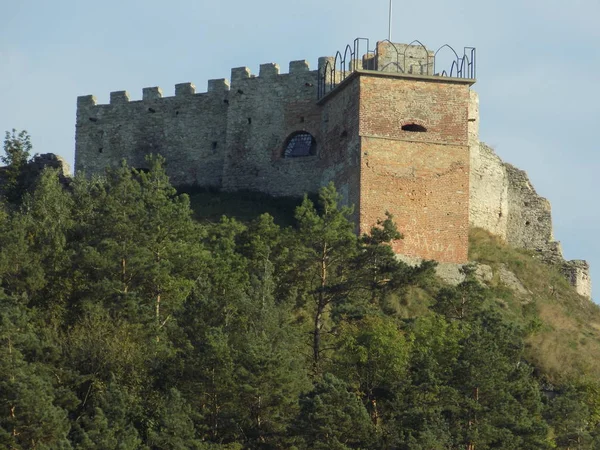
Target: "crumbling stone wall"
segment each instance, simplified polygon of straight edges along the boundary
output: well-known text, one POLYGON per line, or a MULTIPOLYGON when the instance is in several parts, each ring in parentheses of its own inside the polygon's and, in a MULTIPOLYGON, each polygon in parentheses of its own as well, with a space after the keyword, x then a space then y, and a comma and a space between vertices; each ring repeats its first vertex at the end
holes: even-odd
POLYGON ((572 260, 564 262, 562 269, 563 272, 569 281, 575 288, 578 293, 579 294, 587 298, 591 298, 592 289, 590 275, 589 271, 590 267, 586 260, 572 260))
POLYGON ((532 250, 544 262, 557 266, 565 275, 579 294, 591 299, 591 281, 587 261, 565 261, 563 255, 560 243, 554 240, 551 213, 551 206, 548 200, 538 195, 525 172, 501 160, 491 148, 482 143, 481 144, 473 133, 470 137, 470 150, 471 172, 469 219, 471 226, 482 228, 493 234, 502 237, 510 246, 532 250))
POLYGON ((538 195, 525 172, 509 164, 503 163, 506 175, 506 182, 508 189, 508 216, 506 226, 506 241, 514 247, 534 250, 543 255, 548 252, 554 241, 552 227, 551 206, 548 200, 538 195))
MULTIPOLYGON (((19 178, 19 185, 24 189, 30 189, 36 182, 44 169, 49 168, 56 169, 58 172, 59 181, 65 185, 69 185, 72 179, 69 165, 64 158, 52 153, 38 154, 33 156, 22 169, 19 178)), ((0 194, 5 192, 6 187, 5 185, 6 167, 0 167, 0 194)))

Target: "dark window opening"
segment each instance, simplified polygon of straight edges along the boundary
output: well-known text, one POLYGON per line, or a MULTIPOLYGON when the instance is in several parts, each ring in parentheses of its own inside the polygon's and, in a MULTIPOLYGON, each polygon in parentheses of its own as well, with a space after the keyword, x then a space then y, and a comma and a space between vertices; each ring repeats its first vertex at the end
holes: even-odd
POLYGON ((157 111, 153 108, 149 107, 148 110, 148 112, 153 113, 154 113, 157 111))
POLYGON ((314 155, 316 154, 316 141, 310 133, 304 132, 295 132, 287 140, 284 149, 283 155, 285 158, 296 157, 302 157, 314 155))
POLYGON ((101 146, 98 150, 99 153, 103 153, 103 149, 101 146))
POLYGON ((347 130, 344 130, 341 134, 341 138, 345 138, 349 135, 348 134, 347 130))
POLYGON ((252 118, 250 117, 247 118, 248 124, 252 124, 252 118))
POLYGON ((528 222, 527 220, 525 223, 526 226, 529 226, 530 224, 529 220, 528 222))
POLYGON ((409 123, 411 124, 406 124, 402 126, 402 130, 404 131, 413 132, 426 132, 427 130, 424 126, 413 123, 409 123))
POLYGON ((97 122, 98 119, 93 117, 91 117, 90 116, 89 121, 93 122, 97 122))
POLYGON ((213 152, 214 151, 216 150, 218 146, 218 142, 217 141, 213 141, 212 144, 211 149, 212 147, 213 152))
POLYGON ((305 121, 305 119, 302 115, 300 118, 300 123, 304 123, 305 121))

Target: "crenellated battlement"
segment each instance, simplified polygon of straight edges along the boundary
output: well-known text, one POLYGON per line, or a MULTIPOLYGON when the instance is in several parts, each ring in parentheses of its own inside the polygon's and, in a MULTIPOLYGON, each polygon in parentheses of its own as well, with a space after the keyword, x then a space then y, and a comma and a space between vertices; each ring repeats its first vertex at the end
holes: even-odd
MULTIPOLYGON (((207 91, 203 93, 197 93, 195 85, 189 82, 185 83, 180 83, 175 85, 175 95, 164 97, 162 88, 157 86, 142 88, 142 102, 154 102, 158 100, 167 99, 175 97, 184 97, 192 95, 204 95, 214 93, 222 93, 230 90, 230 84, 228 79, 213 79, 208 81, 207 86, 207 91)), ((109 105, 119 105, 137 102, 140 100, 131 100, 129 92, 124 90, 110 92, 110 98, 109 105)), ((77 97, 77 108, 84 108, 103 105, 97 103, 97 98, 93 95, 86 95, 77 97)))
MULTIPOLYGON (((77 128, 76 171, 97 172, 108 165, 113 165, 124 158, 137 167, 145 167, 144 156, 149 153, 162 153, 172 166, 170 175, 174 183, 222 186, 227 164, 225 156, 229 146, 228 140, 251 131, 251 124, 271 127, 269 133, 279 141, 298 128, 297 120, 306 120, 304 127, 317 134, 319 120, 307 120, 315 116, 318 71, 312 71, 307 60, 294 60, 288 63, 288 73, 282 73, 277 63, 260 64, 258 77, 247 67, 231 68, 230 81, 224 78, 208 80, 206 92, 198 92, 191 82, 175 84, 173 96, 165 96, 162 87, 143 87, 140 100, 132 99, 129 92, 122 90, 110 92, 109 104, 99 104, 93 95, 80 96, 77 100, 77 128), (294 109, 294 113, 288 120, 286 111, 294 109), (281 121, 292 120, 287 126, 281 121)), ((238 181, 235 176, 230 183, 238 181)))
MULTIPOLYGON (((143 88, 141 102, 154 102, 158 100, 196 95, 219 94, 230 91, 232 86, 245 80, 254 79, 264 81, 268 80, 274 82, 274 86, 284 80, 289 80, 289 76, 313 74, 316 78, 317 71, 311 72, 309 62, 305 60, 294 60, 289 63, 288 73, 281 73, 279 64, 273 63, 260 64, 259 75, 254 75, 248 67, 231 68, 231 82, 226 78, 208 80, 206 92, 197 92, 194 84, 190 82, 175 84, 175 96, 164 96, 162 88, 156 86, 143 88)), ((132 100, 128 91, 111 91, 109 105, 120 105, 137 102, 140 100, 132 100)), ((77 108, 86 108, 103 105, 97 103, 96 97, 91 95, 77 97, 77 108)), ((331 61, 332 57, 325 57, 318 60, 331 61)))
MULTIPOLYGON (((108 104, 99 104, 93 95, 77 97, 76 171, 100 172, 105 166, 117 164, 123 157, 137 167, 144 167, 147 153, 161 153, 169 160, 171 180, 176 184, 196 184, 221 187, 225 189, 257 189, 277 195, 293 195, 301 191, 315 191, 323 169, 313 167, 320 162, 317 157, 304 164, 306 173, 291 173, 282 159, 282 146, 288 137, 299 132, 310 133, 319 143, 331 139, 328 145, 334 145, 340 137, 348 134, 347 117, 332 130, 329 108, 321 100, 320 83, 326 82, 331 90, 355 70, 366 72, 379 68, 370 66, 370 54, 358 55, 358 46, 353 53, 318 58, 317 70, 312 70, 307 60, 293 60, 288 63, 287 73, 283 73, 278 64, 272 62, 260 64, 257 76, 246 66, 231 68, 229 81, 225 78, 208 80, 205 92, 198 92, 191 82, 175 84, 173 96, 165 96, 162 88, 157 86, 143 87, 140 100, 133 100, 128 92, 123 90, 111 92, 108 104), (243 159, 246 169, 238 170, 243 159), (290 178, 295 178, 295 183, 289 184, 290 178)), ((383 53, 399 58, 397 52, 388 51, 388 47, 403 50, 414 66, 423 47, 390 44, 380 45, 374 60, 383 62, 383 53)), ((404 60, 394 66, 401 69, 409 66, 404 60)))

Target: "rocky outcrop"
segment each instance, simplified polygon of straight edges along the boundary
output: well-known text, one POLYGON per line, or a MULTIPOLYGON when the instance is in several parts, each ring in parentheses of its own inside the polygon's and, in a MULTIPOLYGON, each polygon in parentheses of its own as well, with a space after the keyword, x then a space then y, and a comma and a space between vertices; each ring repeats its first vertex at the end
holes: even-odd
POLYGON ((571 260, 563 263, 562 268, 563 273, 574 287, 579 294, 587 298, 591 298, 591 280, 589 270, 589 264, 583 260, 571 260))
MULTIPOLYGON (((59 179, 63 184, 68 185, 71 180, 71 174, 69 166, 64 158, 52 153, 48 153, 44 154, 35 154, 32 159, 28 161, 26 165, 21 172, 19 176, 19 185, 26 189, 34 185, 43 170, 48 167, 55 169, 58 169, 59 179)), ((0 192, 2 189, 3 183, 6 167, 0 167, 0 192)))
POLYGON ((26 181, 34 181, 41 173, 47 167, 55 169, 58 169, 61 182, 69 184, 71 175, 70 167, 65 159, 58 155, 51 153, 45 153, 47 154, 36 155, 29 161, 24 171, 24 174, 26 181))

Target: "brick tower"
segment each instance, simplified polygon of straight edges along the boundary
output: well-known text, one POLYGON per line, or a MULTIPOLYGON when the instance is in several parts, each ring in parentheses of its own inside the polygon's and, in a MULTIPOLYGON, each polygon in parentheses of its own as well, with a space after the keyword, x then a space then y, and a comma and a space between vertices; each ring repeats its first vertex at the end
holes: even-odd
POLYGON ((458 70, 460 64, 465 70, 471 61, 465 57, 452 67, 450 75, 434 73, 435 54, 420 45, 405 45, 378 41, 376 50, 365 55, 360 63, 353 60, 351 70, 340 73, 340 64, 330 61, 321 60, 321 74, 324 97, 319 102, 326 107, 329 102, 338 102, 337 97, 347 98, 352 105, 344 111, 345 121, 351 123, 349 141, 358 148, 353 177, 343 176, 354 181, 349 187, 351 200, 356 205, 360 232, 367 232, 387 210, 393 215, 405 238, 393 244, 395 252, 410 258, 432 259, 440 262, 463 263, 467 262, 469 219, 469 126, 470 87, 474 82, 474 71, 458 70))

